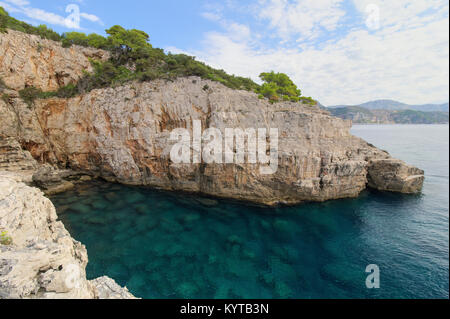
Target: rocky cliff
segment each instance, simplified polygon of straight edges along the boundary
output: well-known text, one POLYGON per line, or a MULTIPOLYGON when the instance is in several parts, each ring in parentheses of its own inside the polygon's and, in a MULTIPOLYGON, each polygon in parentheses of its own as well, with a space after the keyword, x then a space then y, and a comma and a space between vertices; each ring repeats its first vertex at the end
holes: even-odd
POLYGON ((357 106, 347 106, 349 107, 327 108, 327 110, 333 115, 343 119, 350 120, 354 123, 363 124, 447 124, 449 121, 449 112, 428 112, 413 110, 392 110, 374 109, 372 110, 357 106))
POLYGON ((0 230, 10 238, 8 244, 0 243, 0 299, 7 298, 83 299, 102 298, 134 298, 125 288, 121 288, 110 278, 102 277, 92 281, 87 281, 85 270, 88 261, 86 249, 82 244, 72 239, 62 223, 58 221, 54 206, 39 190, 28 186, 0 173, 0 230))
MULTIPOLYGON (((423 183, 423 171, 410 167, 401 161, 392 159, 387 153, 350 134, 351 122, 332 117, 329 113, 311 105, 287 102, 272 104, 257 97, 254 93, 229 89, 219 83, 190 76, 170 82, 160 80, 144 83, 133 83, 120 87, 101 89, 70 99, 48 99, 36 101, 32 107, 22 101, 15 90, 5 90, 8 98, 0 101, 1 122, 0 135, 15 137, 26 150, 38 161, 55 164, 61 167, 89 172, 109 180, 128 184, 149 186, 163 189, 188 191, 267 204, 319 201, 356 196, 368 186, 382 190, 415 193, 420 191, 423 183), (178 128, 186 128, 192 133, 194 119, 201 121, 203 129, 214 127, 224 132, 225 128, 277 128, 279 132, 279 160, 277 173, 270 175, 261 175, 259 164, 174 164, 170 158, 170 151, 175 142, 169 140, 170 132, 178 128), (383 164, 394 162, 402 169, 392 170, 393 166, 383 164), (373 178, 382 171, 384 178, 373 178)), ((1 36, 0 48, 14 57, 14 63, 5 58, 0 64, 0 76, 6 78, 5 83, 11 88, 33 85, 47 88, 65 84, 54 80, 54 70, 70 70, 72 75, 63 77, 74 81, 86 68, 87 57, 96 56, 103 59, 107 54, 101 51, 65 49, 56 43, 14 33, 1 36), (31 58, 44 54, 39 63, 46 72, 36 72, 31 58), (45 46, 47 54, 38 52, 38 44, 45 46), (11 64, 21 77, 11 76, 11 64), (53 85, 42 86, 47 82, 53 85)))
POLYGON ((92 72, 92 67, 89 59, 106 60, 109 58, 109 54, 105 51, 77 46, 73 46, 70 48, 63 48, 60 43, 49 40, 43 39, 38 36, 25 34, 17 31, 10 30, 5 34, 0 34, 0 77, 7 86, 14 90, 20 90, 28 86, 33 86, 44 91, 51 91, 75 82, 83 76, 83 72, 92 72))
POLYGON ((180 78, 172 82, 160 80, 95 90, 73 98, 36 100, 31 106, 20 98, 19 90, 32 85, 44 91, 54 90, 79 80, 85 72, 92 71, 89 59, 108 59, 108 52, 78 47, 64 48, 58 43, 13 31, 0 35, 0 211, 0 229, 11 235, 13 245, 0 245, 0 298, 132 298, 130 294, 106 277, 87 282, 85 275, 87 256, 85 247, 71 238, 57 218, 53 205, 41 192, 22 183, 37 185, 49 194, 73 186, 67 178, 83 179, 85 175, 99 176, 107 180, 168 190, 195 192, 271 205, 282 203, 293 204, 308 201, 322 201, 356 196, 368 186, 379 190, 409 193, 421 192, 425 172, 392 158, 387 153, 350 134, 351 122, 336 118, 316 106, 289 102, 271 104, 251 92, 231 90, 220 84, 195 77, 180 78), (216 163, 175 164, 169 155, 175 142, 170 139, 171 130, 183 128, 194 136, 193 122, 199 120, 203 129, 214 127, 223 132, 227 129, 278 129, 278 164, 275 174, 261 174, 261 164, 220 164, 216 163))

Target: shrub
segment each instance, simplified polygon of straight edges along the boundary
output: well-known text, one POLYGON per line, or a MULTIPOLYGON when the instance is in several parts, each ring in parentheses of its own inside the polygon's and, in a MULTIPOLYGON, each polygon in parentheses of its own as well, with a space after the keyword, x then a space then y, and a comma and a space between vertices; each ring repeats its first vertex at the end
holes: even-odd
POLYGON ((277 73, 273 72, 267 73, 261 73, 260 78, 264 81, 263 85, 258 88, 257 92, 268 98, 271 102, 275 102, 280 100, 297 102, 301 96, 301 92, 293 82, 286 74, 282 73, 277 73))
POLYGON ((51 96, 45 96, 45 93, 42 94, 38 97, 42 98, 46 98, 55 96, 62 98, 70 98, 75 96, 79 94, 79 91, 77 86, 73 84, 69 84, 69 85, 59 88, 56 93, 52 96, 52 94, 49 95, 51 96))
POLYGON ((62 37, 57 33, 51 29, 44 25, 40 25, 37 27, 33 26, 21 21, 17 20, 9 15, 1 6, 0 8, 0 32, 7 32, 7 29, 10 29, 34 35, 38 35, 42 38, 48 39, 56 41, 61 41, 62 37))
POLYGON ((35 99, 44 99, 56 97, 65 98, 70 98, 75 96, 80 93, 78 86, 72 84, 59 88, 57 91, 51 91, 45 92, 33 86, 26 88, 18 92, 21 98, 27 105, 30 109, 34 103, 35 99))
POLYGON ((10 95, 5 93, 6 94, 2 94, 1 99, 7 104, 9 104, 10 95))
POLYGON ((283 100, 295 102, 301 101, 314 102, 311 98, 301 98, 301 92, 293 82, 286 74, 273 72, 261 73, 260 77, 264 83, 260 86, 251 79, 228 74, 223 70, 215 69, 197 60, 193 57, 185 54, 167 54, 161 49, 153 48, 149 41, 150 37, 147 33, 134 29, 128 30, 118 25, 104 31, 109 35, 105 37, 94 33, 89 35, 79 32, 68 32, 60 35, 44 25, 35 27, 10 17, 4 9, 0 6, 0 32, 5 32, 8 28, 26 33, 39 35, 43 38, 60 41, 63 47, 68 47, 75 45, 98 48, 108 50, 112 53, 109 61, 103 62, 91 61, 94 68, 93 74, 84 74, 83 78, 75 85, 71 85, 60 89, 56 92, 42 92, 32 87, 21 90, 21 97, 30 107, 33 103, 35 98, 44 98, 57 96, 62 97, 69 97, 95 89, 118 85, 134 80, 147 81, 158 79, 172 80, 178 77, 196 76, 218 82, 232 89, 254 91, 259 94, 259 98, 266 97, 273 103, 283 100))
POLYGON ((63 34, 63 46, 68 47, 72 45, 88 46, 88 39, 85 33, 77 32, 68 32, 63 34))
POLYGON ((27 87, 19 91, 19 95, 23 101, 27 104, 30 109, 34 103, 35 99, 39 98, 42 93, 43 92, 39 89, 33 86, 29 86, 31 87, 27 87))
POLYGON ((102 49, 107 49, 108 45, 108 40, 104 37, 100 35, 94 33, 87 35, 87 45, 91 47, 102 49))
POLYGON ((313 105, 317 105, 319 103, 311 97, 301 97, 300 96, 299 101, 303 101, 301 102, 311 104, 313 105))
POLYGON ((9 236, 8 235, 6 231, 2 231, 1 233, 0 231, 0 244, 3 245, 11 245, 12 243, 12 238, 9 236))
POLYGON ((9 19, 10 18, 8 13, 1 7, 0 8, 0 33, 5 33, 6 31, 9 19))
POLYGON ((4 80, 0 78, 0 90, 6 89, 8 88, 4 81, 2 81, 4 80))

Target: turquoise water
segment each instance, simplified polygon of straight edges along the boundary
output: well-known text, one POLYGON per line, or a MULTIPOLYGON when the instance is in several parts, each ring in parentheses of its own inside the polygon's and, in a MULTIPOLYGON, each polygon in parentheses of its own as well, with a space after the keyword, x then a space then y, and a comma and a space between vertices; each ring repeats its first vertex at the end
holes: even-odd
POLYGON ((98 182, 80 186, 75 190, 52 197, 60 217, 72 235, 87 246, 89 257, 87 272, 89 279, 104 275, 110 276, 137 296, 144 298, 442 298, 449 298, 449 237, 448 228, 449 196, 448 125, 410 126, 354 126, 353 133, 405 160, 426 170, 427 176, 423 195, 414 196, 366 191, 358 198, 272 209, 250 206, 226 200, 205 200, 189 196, 98 182), (367 289, 365 285, 365 267, 370 264, 377 264, 380 269, 380 289, 367 289))

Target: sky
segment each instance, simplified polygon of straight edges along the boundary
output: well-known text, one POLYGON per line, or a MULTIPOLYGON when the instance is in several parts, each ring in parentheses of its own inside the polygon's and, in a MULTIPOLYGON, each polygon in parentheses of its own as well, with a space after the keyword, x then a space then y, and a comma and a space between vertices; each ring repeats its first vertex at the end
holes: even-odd
POLYGON ((173 53, 186 53, 214 67, 223 69, 232 74, 249 77, 259 82, 258 74, 272 70, 288 74, 299 87, 304 96, 310 96, 329 106, 342 104, 353 105, 377 99, 391 99, 411 104, 441 103, 449 101, 449 0, 208 0, 128 0, 124 1, 96 0, 0 0, 0 4, 14 17, 34 25, 45 24, 59 32, 75 31, 104 34, 105 29, 117 24, 146 31, 149 35, 152 45, 173 53), (76 17, 78 11, 80 19, 78 24, 76 17))

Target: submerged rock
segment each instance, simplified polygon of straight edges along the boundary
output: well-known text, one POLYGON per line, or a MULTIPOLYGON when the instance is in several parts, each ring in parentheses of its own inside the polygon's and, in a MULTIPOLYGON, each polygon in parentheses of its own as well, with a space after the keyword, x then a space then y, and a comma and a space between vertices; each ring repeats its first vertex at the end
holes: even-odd
POLYGON ((60 193, 65 192, 74 188, 76 183, 81 183, 90 181, 92 178, 83 174, 82 172, 78 172, 71 170, 64 170, 58 169, 49 165, 42 165, 32 176, 33 185, 38 187, 47 195, 54 195, 60 193))

